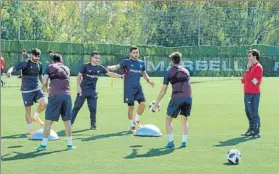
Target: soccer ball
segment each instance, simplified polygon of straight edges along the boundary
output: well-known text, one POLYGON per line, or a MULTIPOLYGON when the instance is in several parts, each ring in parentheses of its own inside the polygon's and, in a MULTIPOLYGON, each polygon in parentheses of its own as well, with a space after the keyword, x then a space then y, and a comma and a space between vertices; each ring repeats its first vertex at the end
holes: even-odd
MULTIPOLYGON (((149 109, 151 112, 154 105, 156 102, 157 101, 152 101, 149 105, 149 109)), ((159 103, 158 106, 156 110, 156 111, 160 111, 161 106, 160 105, 159 103)))
POLYGON ((236 164, 240 163, 241 158, 241 154, 240 151, 239 151, 235 149, 230 149, 232 150, 228 151, 227 156, 227 160, 232 164, 236 164))

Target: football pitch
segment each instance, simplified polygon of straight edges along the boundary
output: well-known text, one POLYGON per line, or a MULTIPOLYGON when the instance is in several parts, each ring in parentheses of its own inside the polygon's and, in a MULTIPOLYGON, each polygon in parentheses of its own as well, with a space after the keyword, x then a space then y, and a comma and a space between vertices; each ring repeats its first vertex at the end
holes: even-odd
MULTIPOLYGON (((278 91, 279 83, 278 78, 264 78, 262 84, 260 106, 261 128, 261 139, 250 140, 240 136, 242 132, 246 131, 248 123, 244 112, 243 87, 239 78, 210 78, 192 77, 193 105, 189 123, 188 148, 179 149, 181 141, 180 118, 173 121, 176 148, 172 149, 163 148, 167 140, 165 129, 165 115, 171 92, 171 85, 161 103, 161 112, 153 113, 146 109, 141 119, 142 124, 153 124, 159 127, 164 136, 155 138, 134 136, 128 131, 129 123, 127 117, 127 107, 123 102, 123 81, 119 79, 100 78, 97 85, 98 93, 97 125, 100 130, 88 130, 90 123, 89 113, 86 102, 77 117, 73 130, 73 144, 77 149, 70 151, 66 151, 66 140, 63 122, 54 123, 53 128, 60 136, 60 140, 48 142, 48 151, 38 152, 33 149, 40 144, 40 141, 29 141, 26 134, 27 127, 24 115, 24 108, 19 89, 20 81, 17 77, 13 77, 7 81, 7 87, 1 89, 1 128, 2 174, 21 174, 25 173, 32 174, 42 173, 47 174, 59 173, 66 174, 141 174, 145 173, 164 174, 178 174, 182 173, 201 174, 214 174, 218 173, 227 174, 243 173, 248 174, 279 173, 279 95, 278 91), (225 154, 234 147, 241 152, 242 157, 240 165, 228 165, 225 154)), ((155 100, 162 85, 162 78, 152 78, 156 84, 155 88, 150 87, 146 82, 142 82, 147 104, 155 100)), ((74 103, 76 95, 76 77, 71 77, 72 98, 74 103)), ((35 123, 33 124, 36 129, 41 128, 35 123)), ((44 113, 39 117, 44 119, 44 113)))

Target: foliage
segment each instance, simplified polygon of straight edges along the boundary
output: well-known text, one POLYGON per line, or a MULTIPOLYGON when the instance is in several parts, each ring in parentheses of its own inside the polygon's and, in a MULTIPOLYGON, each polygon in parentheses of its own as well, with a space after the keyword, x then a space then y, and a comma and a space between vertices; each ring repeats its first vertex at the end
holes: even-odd
POLYGON ((20 8, 20 19, 21 23, 20 32, 20 40, 40 40, 66 42, 99 43, 108 43, 134 45, 159 45, 171 47, 192 45, 237 46, 255 44, 261 44, 278 45, 279 33, 277 28, 279 23, 279 2, 217 2, 191 2, 187 1, 183 2, 173 1, 166 2, 158 1, 154 2, 146 1, 128 1, 124 2, 100 1, 70 1, 66 2, 58 1, 39 2, 21 1, 4 1, 1 13, 3 26, 1 35, 2 39, 9 40, 18 40, 18 13, 20 8))

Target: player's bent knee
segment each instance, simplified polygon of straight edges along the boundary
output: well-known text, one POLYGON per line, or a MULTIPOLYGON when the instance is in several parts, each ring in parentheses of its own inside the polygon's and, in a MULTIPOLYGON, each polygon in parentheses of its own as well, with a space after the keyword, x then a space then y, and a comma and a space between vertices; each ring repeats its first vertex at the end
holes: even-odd
POLYGON ((44 103, 41 104, 41 108, 45 109, 47 105, 48 104, 44 102, 44 103))
POLYGON ((138 104, 142 107, 145 107, 146 106, 145 102, 141 102, 138 104))
POLYGON ((43 97, 38 100, 38 101, 40 104, 40 106, 45 108, 47 106, 48 102, 47 98, 45 97, 43 97))
POLYGON ((46 106, 48 104, 48 100, 45 96, 44 98, 44 105, 46 106))

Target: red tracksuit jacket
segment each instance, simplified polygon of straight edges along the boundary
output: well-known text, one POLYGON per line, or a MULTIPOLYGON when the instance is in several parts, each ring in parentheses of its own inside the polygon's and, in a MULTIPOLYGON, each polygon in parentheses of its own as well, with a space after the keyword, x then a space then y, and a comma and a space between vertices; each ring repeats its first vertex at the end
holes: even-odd
POLYGON ((243 78, 241 80, 242 84, 244 84, 244 92, 247 93, 257 94, 260 93, 260 87, 263 75, 263 68, 261 64, 260 63, 256 63, 258 64, 253 65, 250 69, 245 72, 243 78))

